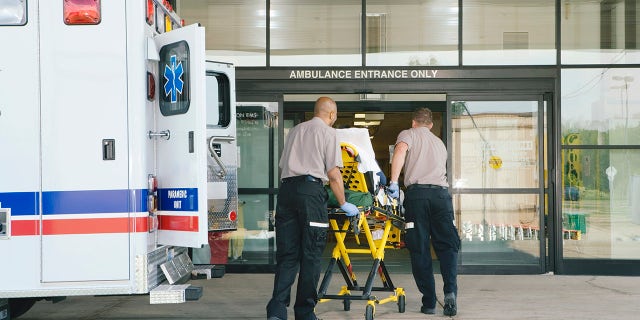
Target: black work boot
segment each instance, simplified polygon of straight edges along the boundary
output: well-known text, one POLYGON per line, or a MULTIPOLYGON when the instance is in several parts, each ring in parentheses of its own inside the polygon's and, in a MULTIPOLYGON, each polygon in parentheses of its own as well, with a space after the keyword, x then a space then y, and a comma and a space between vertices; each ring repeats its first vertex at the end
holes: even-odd
POLYGON ((435 314, 436 312, 435 306, 434 308, 429 308, 425 306, 422 306, 421 309, 421 313, 426 314, 435 314))
POLYGON ((451 292, 452 293, 446 293, 444 299, 444 307, 443 305, 444 312, 443 310, 444 315, 449 316, 454 316, 457 314, 457 310, 456 297, 455 293, 451 292))

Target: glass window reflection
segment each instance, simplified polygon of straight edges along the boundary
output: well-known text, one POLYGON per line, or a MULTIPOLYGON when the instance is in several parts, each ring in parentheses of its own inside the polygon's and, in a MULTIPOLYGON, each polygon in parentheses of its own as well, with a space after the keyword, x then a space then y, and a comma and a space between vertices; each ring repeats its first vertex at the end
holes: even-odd
POLYGON ((640 70, 627 68, 613 69, 564 69, 561 74, 562 98, 562 111, 561 115, 563 136, 562 144, 567 145, 624 145, 637 144, 640 139, 640 89, 640 70))
POLYGON ((551 65, 556 63, 555 38, 555 0, 525 1, 500 1, 466 0, 463 3, 463 65, 551 65))
POLYGON ((539 186, 538 167, 538 123, 538 101, 456 101, 452 103, 453 108, 452 121, 452 139, 453 143, 452 156, 454 168, 453 188, 534 188, 539 186))
POLYGON ((638 1, 602 1, 580 0, 564 0, 561 9, 561 31, 562 47, 561 58, 562 64, 613 64, 636 63, 640 62, 640 50, 638 50, 638 43, 640 36, 638 29, 640 17, 637 13, 638 1))
POLYGON ((563 174, 563 199, 562 206, 564 249, 564 258, 609 259, 640 259, 640 252, 637 247, 640 240, 640 171, 636 165, 640 160, 640 150, 619 150, 569 149, 562 152, 563 174))
POLYGON ((276 113, 272 112, 270 106, 263 103, 239 103, 236 110, 237 124, 237 137, 239 149, 239 156, 240 164, 238 172, 238 183, 240 188, 265 188, 269 186, 269 175, 270 175, 268 155, 274 147, 277 133, 277 117, 276 113))
POLYGON ((455 194, 453 198, 455 217, 462 242, 461 253, 461 261, 463 265, 486 264, 539 264, 540 218, 538 207, 539 199, 538 194, 455 194))
POLYGON ((458 65, 458 0, 419 2, 408 0, 367 0, 366 37, 367 48, 366 64, 372 66, 435 66, 458 65))
POLYGON ((269 263, 269 241, 275 238, 275 231, 269 231, 270 217, 270 213, 268 205, 268 195, 239 195, 238 226, 237 230, 230 232, 228 236, 228 264, 265 264, 269 263))
POLYGON ((305 1, 293 0, 272 0, 271 4, 270 29, 270 65, 275 66, 358 66, 362 64, 362 60, 360 52, 361 0, 309 0, 305 1))
POLYGON ((205 36, 207 58, 211 60, 230 62, 237 66, 266 66, 266 0, 228 0, 226 1, 179 1, 177 9, 181 17, 185 18, 185 24, 201 23, 206 29, 205 36))

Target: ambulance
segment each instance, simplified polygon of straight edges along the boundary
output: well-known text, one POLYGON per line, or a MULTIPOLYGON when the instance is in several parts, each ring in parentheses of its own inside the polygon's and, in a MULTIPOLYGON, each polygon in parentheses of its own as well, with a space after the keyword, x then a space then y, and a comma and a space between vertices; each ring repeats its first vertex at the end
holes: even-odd
POLYGON ((67 296, 150 294, 160 287, 190 278, 194 252, 207 253, 211 232, 236 229, 237 207, 237 162, 234 66, 228 63, 205 61, 205 29, 197 24, 186 26, 167 1, 157 0, 0 0, 0 319, 14 318, 25 312, 38 300, 57 300, 67 296))

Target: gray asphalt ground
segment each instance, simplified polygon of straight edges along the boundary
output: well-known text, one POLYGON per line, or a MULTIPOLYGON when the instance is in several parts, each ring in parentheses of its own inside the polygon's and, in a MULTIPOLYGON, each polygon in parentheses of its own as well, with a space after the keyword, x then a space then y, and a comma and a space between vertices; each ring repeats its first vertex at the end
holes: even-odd
MULTIPOLYGON (((547 274, 543 275, 459 275, 458 315, 454 319, 640 319, 640 277, 590 276, 565 276, 547 274)), ((227 274, 223 277, 206 280, 191 280, 191 284, 205 287, 201 300, 175 304, 150 305, 149 295, 93 297, 95 296, 72 297, 55 304, 44 301, 37 302, 34 307, 19 319, 26 320, 51 319, 266 319, 265 307, 270 297, 273 278, 273 274, 227 274)), ((396 287, 404 288, 406 295, 405 313, 399 313, 398 306, 394 301, 375 306, 375 319, 428 319, 449 318, 442 314, 442 309, 439 305, 435 316, 420 313, 420 296, 410 274, 391 274, 391 279, 396 287)), ((316 313, 321 319, 365 319, 366 301, 352 301, 350 311, 344 311, 342 300, 330 300, 317 304, 316 313)), ((333 278, 327 294, 337 294, 344 281, 338 272, 333 278)), ((390 292, 374 292, 379 299, 390 297, 390 292)), ((438 273, 435 280, 439 289, 443 286, 438 273)), ((289 308, 289 319, 294 319, 292 308, 289 308)), ((366 275, 359 276, 362 284, 365 280, 366 275)), ((363 295, 361 291, 351 294, 363 295)), ((442 303, 442 294, 438 298, 442 303)))

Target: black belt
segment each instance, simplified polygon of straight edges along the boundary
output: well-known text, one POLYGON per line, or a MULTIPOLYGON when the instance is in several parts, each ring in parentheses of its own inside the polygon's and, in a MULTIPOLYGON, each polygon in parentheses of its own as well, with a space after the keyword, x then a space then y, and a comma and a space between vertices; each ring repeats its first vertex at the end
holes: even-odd
POLYGON ((439 185, 427 184, 412 184, 407 187, 407 190, 418 189, 447 189, 447 187, 439 185))
POLYGON ((310 182, 314 182, 322 184, 323 183, 321 179, 315 177, 310 175, 303 175, 301 176, 297 176, 284 178, 282 179, 282 183, 295 182, 304 182, 302 181, 310 182))

